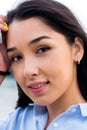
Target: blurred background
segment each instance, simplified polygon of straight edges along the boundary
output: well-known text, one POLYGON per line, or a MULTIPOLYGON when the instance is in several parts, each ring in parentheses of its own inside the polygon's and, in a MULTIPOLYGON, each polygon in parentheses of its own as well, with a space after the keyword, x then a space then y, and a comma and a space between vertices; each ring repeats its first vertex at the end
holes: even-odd
MULTIPOLYGON (((7 77, 6 77, 4 81, 0 87, 0 119, 5 118, 8 114, 9 113, 14 110, 16 104, 17 98, 18 97, 17 94, 18 94, 17 92, 17 88, 16 83, 13 77, 11 76, 7 77)), ((82 25, 85 31, 87 31, 87 13, 86 15, 87 9, 87 0, 56 0, 64 4, 68 7, 69 7, 79 20, 79 21, 82 25)), ((23 0, 0 0, 0 14, 6 15, 7 11, 13 8, 21 1, 23 0)))
POLYGON ((3 83, 1 84, 0 89, 0 119, 3 119, 8 116, 9 113, 13 111, 16 105, 17 98, 18 96, 16 83, 13 77, 9 76, 10 77, 6 77, 3 83))

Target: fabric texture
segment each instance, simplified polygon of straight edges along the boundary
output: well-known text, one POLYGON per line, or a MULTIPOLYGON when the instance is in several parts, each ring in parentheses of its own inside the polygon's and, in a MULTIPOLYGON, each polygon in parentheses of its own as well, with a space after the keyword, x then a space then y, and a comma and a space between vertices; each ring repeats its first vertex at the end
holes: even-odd
MULTIPOLYGON (((13 112, 9 115, 8 119, 5 120, 7 121, 0 121, 0 130, 44 130, 44 128, 46 125, 47 120, 48 116, 48 114, 47 110, 45 106, 39 106, 35 104, 29 104, 25 109, 21 108, 19 108, 13 112)), ((48 130, 87 130, 87 103, 82 103, 84 104, 73 105, 70 107, 64 112, 56 117, 50 124, 47 129, 48 130)))

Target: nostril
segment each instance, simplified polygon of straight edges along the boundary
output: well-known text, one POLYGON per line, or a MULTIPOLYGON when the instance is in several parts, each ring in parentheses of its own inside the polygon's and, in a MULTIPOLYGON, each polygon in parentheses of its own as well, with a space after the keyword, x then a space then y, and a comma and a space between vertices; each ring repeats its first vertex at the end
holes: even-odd
POLYGON ((29 77, 31 79, 37 76, 37 74, 30 74, 29 77))
POLYGON ((27 78, 33 79, 34 78, 39 75, 40 71, 38 67, 35 65, 36 66, 31 65, 33 66, 29 65, 26 65, 24 68, 24 77, 27 78))
POLYGON ((30 78, 31 79, 35 78, 38 74, 34 73, 31 73, 27 71, 28 72, 24 72, 24 77, 26 78, 30 78))

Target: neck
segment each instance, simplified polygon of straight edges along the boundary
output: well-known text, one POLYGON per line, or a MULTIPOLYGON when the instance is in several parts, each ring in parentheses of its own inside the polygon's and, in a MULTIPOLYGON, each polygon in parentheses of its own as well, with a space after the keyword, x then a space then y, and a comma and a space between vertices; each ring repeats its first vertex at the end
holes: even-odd
POLYGON ((52 120, 60 114, 64 112, 72 105, 78 104, 81 103, 86 103, 85 99, 83 98, 77 86, 76 87, 75 89, 71 89, 71 92, 68 88, 67 92, 68 90, 69 92, 64 93, 60 98, 53 103, 47 106, 48 112, 48 116, 49 114, 47 125, 49 125, 52 120))

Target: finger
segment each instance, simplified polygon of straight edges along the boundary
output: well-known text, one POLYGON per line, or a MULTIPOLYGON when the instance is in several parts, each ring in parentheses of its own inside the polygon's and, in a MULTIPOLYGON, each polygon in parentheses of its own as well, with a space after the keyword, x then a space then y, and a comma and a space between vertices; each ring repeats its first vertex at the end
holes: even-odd
POLYGON ((7 26, 6 21, 4 17, 5 16, 0 15, 0 30, 7 31, 8 29, 8 24, 7 26))
POLYGON ((2 23, 4 24, 0 23, 0 30, 4 31, 8 31, 8 25, 7 27, 6 23, 2 23))
POLYGON ((9 29, 4 26, 5 25, 0 24, 0 30, 7 32, 8 30, 9 29))
POLYGON ((5 16, 4 15, 0 15, 0 18, 4 21, 6 22, 7 21, 5 16))

